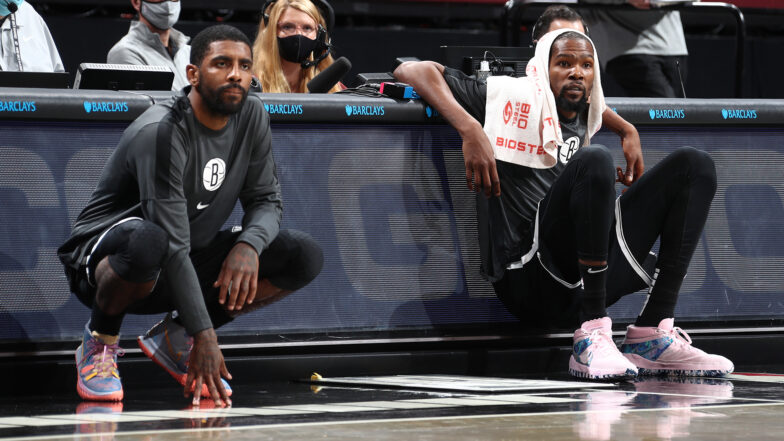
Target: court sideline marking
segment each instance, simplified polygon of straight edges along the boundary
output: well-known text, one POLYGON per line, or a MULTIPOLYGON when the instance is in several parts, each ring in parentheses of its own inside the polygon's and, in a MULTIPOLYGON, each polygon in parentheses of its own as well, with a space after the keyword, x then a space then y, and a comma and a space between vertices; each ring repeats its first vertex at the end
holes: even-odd
MULTIPOLYGON (((377 419, 337 421, 305 422, 222 427, 191 429, 171 429, 147 430, 120 432, 99 432, 88 434, 92 436, 112 435, 113 437, 192 433, 223 431, 237 431, 286 428, 290 427, 347 425, 428 421, 440 421, 497 418, 507 418, 552 415, 570 415, 616 413, 619 409, 604 409, 600 410, 581 410, 571 411, 510 413, 482 415, 468 415, 429 417, 377 419)), ((662 408, 628 409, 622 409, 622 413, 633 413, 659 411, 664 412, 679 410, 704 409, 719 409, 772 406, 784 406, 784 401, 774 402, 716 405, 681 406, 662 408)), ((6 441, 23 441, 72 439, 80 434, 68 434, 25 437, 2 438, 6 441)))

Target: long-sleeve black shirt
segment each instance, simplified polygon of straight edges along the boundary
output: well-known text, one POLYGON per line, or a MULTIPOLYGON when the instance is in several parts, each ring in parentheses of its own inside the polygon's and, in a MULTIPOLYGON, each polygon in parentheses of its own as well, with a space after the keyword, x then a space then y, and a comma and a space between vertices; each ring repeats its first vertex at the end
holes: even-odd
POLYGON ((84 264, 92 246, 102 232, 119 220, 131 216, 139 216, 162 227, 169 236, 169 248, 163 268, 169 281, 172 300, 189 334, 212 327, 189 252, 206 247, 219 231, 239 199, 244 209, 243 230, 237 240, 250 244, 260 254, 278 234, 282 213, 282 200, 271 148, 269 117, 259 96, 250 95, 239 112, 231 116, 225 127, 216 131, 207 128, 196 119, 188 99, 188 88, 170 100, 151 107, 126 129, 116 149, 109 159, 88 204, 77 218, 71 236, 57 251, 63 263, 77 269, 84 264))
MULTIPOLYGON (((531 247, 533 236, 533 220, 536 215, 538 205, 557 178, 565 168, 565 163, 560 159, 553 167, 546 169, 536 169, 498 160, 496 164, 500 182, 501 196, 488 198, 479 192, 476 199, 479 243, 483 274, 491 283, 501 279, 508 265, 519 260, 531 247)), ((445 67, 444 78, 457 102, 472 116, 484 126, 487 101, 487 83, 468 76, 457 70, 445 67)), ((582 146, 586 131, 585 114, 571 121, 558 117, 564 140, 578 146, 582 146)), ((562 147, 559 145, 559 158, 562 147)))

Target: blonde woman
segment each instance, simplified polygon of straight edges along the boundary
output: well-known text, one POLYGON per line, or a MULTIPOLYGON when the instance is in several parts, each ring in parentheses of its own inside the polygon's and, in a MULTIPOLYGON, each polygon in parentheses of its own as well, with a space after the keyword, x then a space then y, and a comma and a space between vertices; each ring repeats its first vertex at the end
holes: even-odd
MULTIPOLYGON (((333 63, 333 58, 329 53, 330 47, 327 32, 328 26, 322 13, 313 0, 276 0, 265 3, 263 15, 253 47, 254 58, 253 73, 259 80, 264 93, 306 93, 308 82, 320 72, 333 63)), ((328 93, 340 90, 341 86, 337 84, 328 93)))

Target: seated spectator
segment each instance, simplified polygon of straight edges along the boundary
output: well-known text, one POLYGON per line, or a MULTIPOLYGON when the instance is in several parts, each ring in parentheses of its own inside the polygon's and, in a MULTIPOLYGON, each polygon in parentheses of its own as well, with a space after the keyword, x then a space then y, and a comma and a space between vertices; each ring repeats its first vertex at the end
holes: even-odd
MULTIPOLYGON (((306 85, 315 76, 334 62, 330 52, 331 47, 324 16, 315 3, 310 0, 278 0, 267 2, 263 10, 263 15, 253 48, 254 56, 253 73, 259 79, 263 92, 274 93, 307 93, 306 85)), ((337 84, 329 92, 341 91, 341 85, 337 84)))
POLYGON ((32 6, 22 0, 0 0, 0 70, 7 71, 52 72, 64 72, 64 67, 50 32, 45 22, 32 6))
POLYGON ((172 27, 178 20, 182 3, 178 0, 131 0, 132 7, 138 12, 139 21, 132 21, 128 33, 111 48, 107 56, 107 63, 158 66, 168 67, 175 73, 171 90, 179 90, 189 84, 186 75, 186 67, 189 61, 190 55, 189 37, 172 27))

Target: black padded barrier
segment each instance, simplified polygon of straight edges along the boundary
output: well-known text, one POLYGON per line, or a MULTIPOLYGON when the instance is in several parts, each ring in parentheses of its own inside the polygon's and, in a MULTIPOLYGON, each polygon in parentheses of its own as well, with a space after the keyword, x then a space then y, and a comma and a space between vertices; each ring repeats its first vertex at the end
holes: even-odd
MULTIPOLYGON (((347 95, 261 94, 272 120, 273 147, 285 200, 284 227, 308 231, 325 248, 325 270, 311 285, 282 301, 221 328, 221 335, 272 345, 296 341, 328 341, 344 332, 351 338, 395 338, 401 335, 437 337, 460 334, 489 335, 517 322, 495 298, 491 286, 479 276, 473 195, 466 189, 459 135, 423 102, 347 95)), ((103 165, 128 124, 152 104, 172 96, 170 92, 126 92, 0 88, 0 346, 30 341, 58 343, 77 339, 90 312, 70 295, 54 250, 61 244, 91 193, 103 165)), ((780 326, 784 321, 784 233, 784 100, 607 99, 608 106, 639 127, 648 168, 678 145, 689 145, 709 151, 717 163, 719 187, 703 238, 689 271, 677 312, 682 321, 724 326, 780 326)), ((619 324, 633 320, 645 298, 640 292, 626 298, 609 309, 619 324)), ((129 315, 122 326, 125 335, 140 335, 158 318, 129 315)), ((594 140, 610 147, 618 166, 624 163, 617 136, 601 130, 594 140)), ((227 225, 239 222, 242 214, 238 207, 227 225)))
MULTIPOLYGON (((132 121, 154 103, 169 99, 173 93, 149 91, 100 91, 4 88, 0 87, 0 119, 7 120, 90 121, 132 121)), ((436 111, 421 100, 400 101, 389 98, 372 98, 347 94, 318 95, 300 94, 261 94, 273 122, 328 123, 344 123, 373 122, 385 124, 409 124, 442 122, 436 111)), ((732 99, 697 99, 617 98, 608 97, 606 105, 633 124, 650 125, 780 125, 784 123, 784 100, 732 99)))

